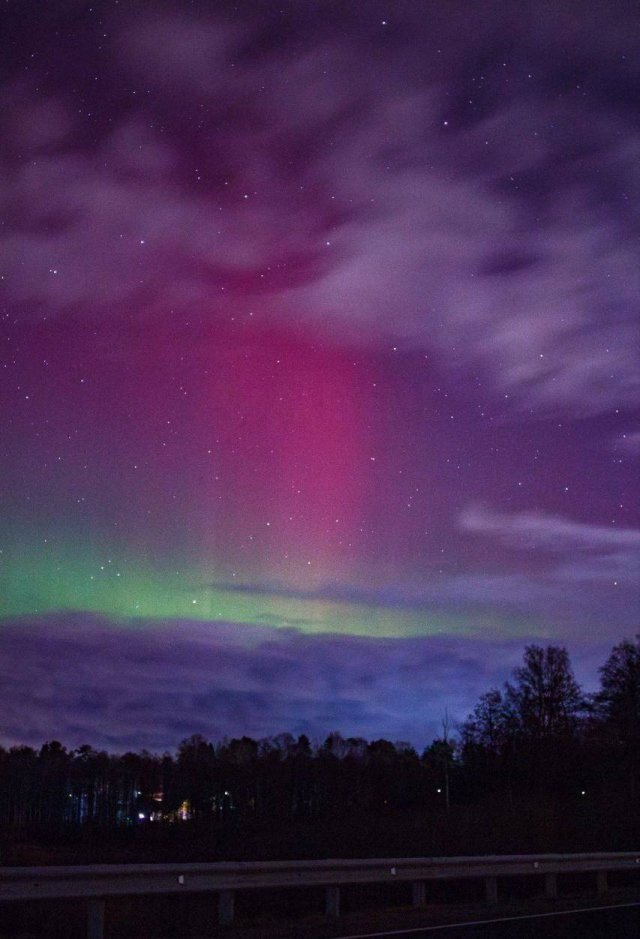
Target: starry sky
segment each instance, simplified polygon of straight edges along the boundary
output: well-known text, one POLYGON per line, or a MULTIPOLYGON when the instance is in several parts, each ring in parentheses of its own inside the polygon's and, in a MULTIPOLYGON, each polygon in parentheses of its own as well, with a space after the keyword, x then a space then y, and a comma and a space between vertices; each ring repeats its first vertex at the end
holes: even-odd
POLYGON ((332 731, 425 744, 441 731, 442 718, 463 719, 479 695, 508 676, 528 642, 564 644, 588 690, 612 645, 639 630, 640 341, 640 12, 630 2, 432 2, 428 0, 229 1, 9 0, 2 12, 0 275, 2 279, 0 367, 0 745, 58 739, 73 746, 174 748, 186 735, 305 733, 319 740, 332 731))

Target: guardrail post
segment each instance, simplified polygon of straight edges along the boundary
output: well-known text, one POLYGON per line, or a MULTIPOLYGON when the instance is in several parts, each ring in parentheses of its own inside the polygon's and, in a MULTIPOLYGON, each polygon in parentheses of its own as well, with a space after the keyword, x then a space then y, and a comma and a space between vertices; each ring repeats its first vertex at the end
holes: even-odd
POLYGON ((328 917, 337 918, 340 914, 340 887, 336 885, 331 885, 326 887, 325 898, 325 912, 328 917))
POLYGON ((220 925, 228 925, 232 923, 234 918, 234 901, 235 899, 233 890, 223 890, 219 892, 218 903, 218 919, 220 925))
POLYGON ((596 873, 597 889, 598 897, 606 893, 608 889, 608 885, 607 870, 598 870, 596 873))
POLYGON ((425 881, 412 881, 412 907, 421 907, 426 905, 426 898, 425 881))
POLYGON ((496 904, 498 900, 497 878, 493 876, 485 877, 485 896, 487 905, 491 906, 496 904))
POLYGON ((556 873, 547 873, 545 876, 545 883, 544 892, 546 898, 552 899, 557 897, 557 877, 556 873))
POLYGON ((103 939, 104 933, 104 924, 105 900, 100 898, 90 898, 87 902, 87 939, 103 939))

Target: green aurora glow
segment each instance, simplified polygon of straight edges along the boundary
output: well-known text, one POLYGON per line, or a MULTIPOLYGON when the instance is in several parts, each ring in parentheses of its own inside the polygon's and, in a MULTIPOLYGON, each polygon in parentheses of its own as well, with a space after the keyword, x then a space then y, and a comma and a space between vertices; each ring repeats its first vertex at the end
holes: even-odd
MULTIPOLYGON (((35 548, 33 544, 6 553, 0 580, 0 616, 5 618, 65 611, 98 614, 113 620, 179 620, 218 621, 296 629, 308 634, 321 633, 392 638, 446 634, 494 636, 503 626, 501 619, 487 613, 472 615, 442 613, 419 605, 402 607, 337 599, 288 591, 256 587, 248 583, 230 586, 212 581, 202 570, 158 569, 138 559, 133 565, 125 555, 73 543, 57 543, 55 549, 41 541, 35 548)), ((510 620, 510 632, 531 633, 532 624, 510 620)))

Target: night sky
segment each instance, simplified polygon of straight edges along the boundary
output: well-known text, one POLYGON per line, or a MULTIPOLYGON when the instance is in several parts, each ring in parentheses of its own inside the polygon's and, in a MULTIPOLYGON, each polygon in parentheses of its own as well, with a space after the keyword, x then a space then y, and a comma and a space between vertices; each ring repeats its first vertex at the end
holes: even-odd
POLYGON ((264 736, 287 731, 321 740, 331 731, 429 744, 443 719, 464 719, 478 695, 507 678, 528 642, 565 644, 587 690, 613 644, 639 631, 640 285, 640 11, 632 2, 456 2, 349 0, 137 3, 12 0, 2 10, 1 158, 0 527, 0 743, 86 742, 112 750, 173 748, 190 733, 264 736))

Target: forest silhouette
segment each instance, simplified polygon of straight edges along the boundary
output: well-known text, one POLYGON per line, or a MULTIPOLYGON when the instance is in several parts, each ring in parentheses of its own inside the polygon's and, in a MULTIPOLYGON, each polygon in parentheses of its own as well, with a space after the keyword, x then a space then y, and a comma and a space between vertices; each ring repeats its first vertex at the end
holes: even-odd
POLYGON ((213 743, 196 734, 182 741, 175 754, 155 755, 145 751, 110 754, 85 745, 71 751, 54 739, 37 750, 24 745, 0 750, 0 863, 78 863, 96 861, 263 859, 293 857, 394 856, 635 849, 640 838, 640 638, 616 644, 600 670, 600 690, 587 696, 576 681, 565 647, 529 645, 509 682, 482 695, 466 721, 454 728, 443 714, 442 733, 420 753, 408 743, 345 737, 334 731, 320 744, 286 733, 259 740, 245 736, 213 743))

